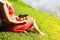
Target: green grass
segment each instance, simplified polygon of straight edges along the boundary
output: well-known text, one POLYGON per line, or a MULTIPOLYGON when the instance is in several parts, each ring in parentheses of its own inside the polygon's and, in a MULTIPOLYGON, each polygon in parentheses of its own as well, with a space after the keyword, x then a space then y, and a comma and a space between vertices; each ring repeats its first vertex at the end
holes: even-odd
POLYGON ((0 40, 60 40, 60 19, 56 18, 53 14, 41 10, 36 9, 19 0, 18 1, 14 1, 14 0, 12 1, 12 0, 9 0, 12 4, 14 8, 15 15, 19 15, 20 13, 26 13, 28 14, 36 20, 36 22, 41 31, 44 32, 46 35, 44 35, 43 36, 38 34, 38 33, 36 33, 36 32, 34 33, 34 32, 28 32, 28 33, 0 32, 0 40), (14 2, 13 2, 14 1, 14 2))

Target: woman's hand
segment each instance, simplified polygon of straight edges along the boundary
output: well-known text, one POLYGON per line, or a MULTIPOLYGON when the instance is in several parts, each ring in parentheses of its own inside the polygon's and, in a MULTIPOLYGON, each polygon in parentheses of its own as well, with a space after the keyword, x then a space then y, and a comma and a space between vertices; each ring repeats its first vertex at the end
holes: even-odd
POLYGON ((26 20, 20 21, 12 20, 8 23, 11 24, 19 24, 26 23, 28 21, 26 20))
POLYGON ((20 21, 20 23, 26 23, 28 21, 26 20, 22 20, 24 21, 20 21))

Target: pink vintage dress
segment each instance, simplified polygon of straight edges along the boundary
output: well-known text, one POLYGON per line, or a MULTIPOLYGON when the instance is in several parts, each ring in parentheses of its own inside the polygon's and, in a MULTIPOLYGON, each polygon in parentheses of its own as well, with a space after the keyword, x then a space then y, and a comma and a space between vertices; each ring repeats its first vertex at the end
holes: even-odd
MULTIPOLYGON (((8 21, 3 18, 4 16, 3 17, 1 13, 0 12, 0 17, 2 21, 2 23, 4 27, 5 30, 16 32, 23 32, 27 30, 32 27, 32 26, 34 22, 32 21, 34 20, 29 17, 26 23, 18 24, 10 24, 7 22, 8 21)), ((12 20, 18 21, 20 19, 16 19, 19 18, 14 16, 14 11, 12 7, 7 4, 6 5, 8 9, 9 14, 12 20)))

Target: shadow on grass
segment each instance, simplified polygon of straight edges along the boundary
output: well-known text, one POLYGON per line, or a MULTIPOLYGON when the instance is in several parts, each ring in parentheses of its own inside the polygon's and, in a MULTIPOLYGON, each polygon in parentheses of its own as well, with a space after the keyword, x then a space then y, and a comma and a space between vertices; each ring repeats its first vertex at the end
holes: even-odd
POLYGON ((4 26, 0 26, 0 32, 7 32, 9 30, 6 30, 2 27, 4 26))
MULTIPOLYGON (((3 28, 5 27, 1 26, 0 27, 0 32, 11 32, 13 31, 9 31, 3 28)), ((27 32, 21 32, 24 33, 29 32, 36 33, 36 31, 32 29, 28 30, 25 31, 27 32)), ((13 32, 16 33, 21 33, 19 32, 13 32)))

